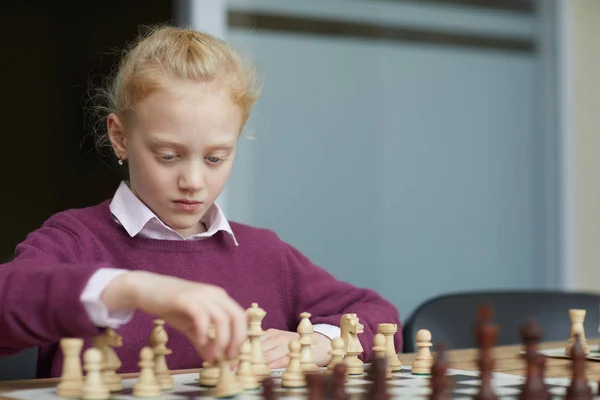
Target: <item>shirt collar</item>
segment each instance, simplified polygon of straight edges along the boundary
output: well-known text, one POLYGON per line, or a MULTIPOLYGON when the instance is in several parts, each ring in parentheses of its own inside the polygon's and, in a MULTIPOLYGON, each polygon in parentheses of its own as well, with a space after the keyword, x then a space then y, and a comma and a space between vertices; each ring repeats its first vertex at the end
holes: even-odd
POLYGON ((138 235, 157 239, 178 240, 192 240, 210 237, 222 230, 230 235, 237 246, 238 242, 221 208, 215 203, 208 209, 202 219, 207 228, 206 232, 201 233, 185 238, 162 222, 132 191, 126 181, 122 181, 117 190, 110 204, 110 209, 117 221, 121 224, 131 237, 138 235))

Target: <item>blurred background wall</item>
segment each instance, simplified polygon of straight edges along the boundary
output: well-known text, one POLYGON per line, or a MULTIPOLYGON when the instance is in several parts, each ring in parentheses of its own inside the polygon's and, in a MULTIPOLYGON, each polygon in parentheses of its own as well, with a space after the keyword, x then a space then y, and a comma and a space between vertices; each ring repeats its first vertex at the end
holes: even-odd
POLYGON ((184 22, 222 37, 255 59, 264 78, 264 91, 244 134, 232 179, 220 201, 231 219, 272 229, 340 279, 377 290, 399 307, 403 321, 424 300, 448 292, 497 289, 597 289, 599 189, 596 177, 599 91, 597 87, 599 2, 592 0, 565 1, 361 0, 256 0, 118 1, 57 3, 33 1, 3 1, 0 10, 3 55, 2 106, 5 153, 1 162, 3 182, 0 257, 9 260, 17 243, 56 211, 94 204, 111 196, 122 176, 114 160, 96 155, 84 112, 88 83, 99 84, 116 62, 119 50, 137 35, 139 25, 160 22, 184 22))
MULTIPOLYGON (((557 240, 559 168, 553 119, 545 116, 555 104, 546 101, 554 70, 553 43, 549 41, 554 10, 527 2, 482 2, 346 1, 307 1, 298 3, 269 0, 229 0, 214 12, 228 14, 228 24, 223 36, 256 59, 265 77, 265 91, 247 128, 248 139, 243 141, 236 168, 223 203, 232 218, 271 228, 342 280, 376 289, 395 303, 404 319, 420 303, 441 293, 471 290, 546 288, 560 286, 557 240)), ((209 11, 190 21, 200 28, 209 11)), ((198 3, 186 3, 193 9, 198 3)))
POLYGON ((600 182, 597 175, 600 170, 600 158, 597 153, 600 148, 600 81, 598 77, 600 70, 600 2, 590 0, 565 2, 562 15, 570 29, 566 30, 564 39, 566 51, 563 57, 567 70, 563 77, 565 88, 564 107, 567 117, 564 125, 567 150, 570 155, 572 183, 564 190, 573 199, 572 216, 573 220, 572 235, 573 244, 572 259, 575 267, 572 276, 574 287, 598 292, 600 279, 600 182))

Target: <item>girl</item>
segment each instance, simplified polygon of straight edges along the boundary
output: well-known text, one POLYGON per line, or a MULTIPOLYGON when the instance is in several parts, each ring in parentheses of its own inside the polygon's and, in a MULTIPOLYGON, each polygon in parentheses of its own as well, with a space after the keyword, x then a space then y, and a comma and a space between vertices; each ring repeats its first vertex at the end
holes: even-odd
MULTIPOLYGON (((140 348, 148 344, 154 318, 166 320, 172 354, 168 360, 171 369, 198 368, 202 361, 224 356, 233 360, 246 337, 248 321, 246 310, 254 302, 266 311, 262 349, 270 368, 286 367, 289 341, 299 338, 296 329, 302 312, 310 312, 315 331, 314 357, 319 366, 327 365, 331 339, 339 335, 339 320, 344 313, 357 313, 365 332, 360 335, 366 360, 372 356, 371 349, 378 322, 400 323, 397 309, 374 292, 338 281, 270 231, 228 221, 215 201, 224 187, 233 165, 238 138, 259 95, 253 68, 225 43, 209 35, 183 28, 157 27, 138 39, 123 58, 106 95, 106 138, 120 165, 127 164, 129 176, 118 188, 113 198, 95 206, 56 213, 17 246, 15 259, 0 267, 0 351, 8 355, 30 347, 39 347, 38 377, 60 376, 62 359, 58 343, 62 337, 85 337, 85 347, 91 346, 91 338, 111 326, 123 339, 123 346, 115 349, 123 364, 119 372, 137 372, 140 348), (208 340, 208 325, 215 324, 216 340, 208 340)), ((397 334, 396 348, 401 349, 401 334, 397 334)))

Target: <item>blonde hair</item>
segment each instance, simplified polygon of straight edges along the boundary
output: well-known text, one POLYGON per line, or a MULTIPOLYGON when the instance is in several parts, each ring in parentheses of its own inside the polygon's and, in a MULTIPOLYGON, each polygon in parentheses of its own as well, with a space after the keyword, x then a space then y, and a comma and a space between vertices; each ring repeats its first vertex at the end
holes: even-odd
MULTIPOLYGON (((165 78, 196 82, 217 82, 227 88, 234 103, 238 105, 242 112, 242 127, 245 125, 260 94, 260 86, 256 77, 256 67, 247 59, 233 49, 224 41, 209 34, 187 28, 168 26, 153 26, 146 29, 124 54, 117 69, 113 73, 107 89, 100 89, 94 100, 101 100, 101 104, 94 105, 94 115, 98 118, 96 126, 105 126, 107 114, 114 113, 125 122, 129 120, 140 102, 156 91, 164 87, 165 78)), ((97 143, 100 147, 110 144, 106 132, 100 132, 97 143)))

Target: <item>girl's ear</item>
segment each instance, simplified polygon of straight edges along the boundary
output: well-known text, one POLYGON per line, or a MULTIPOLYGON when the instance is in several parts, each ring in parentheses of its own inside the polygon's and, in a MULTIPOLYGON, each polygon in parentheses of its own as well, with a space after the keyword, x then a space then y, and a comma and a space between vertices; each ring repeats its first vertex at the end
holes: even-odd
POLYGON ((112 113, 107 117, 107 129, 108 135, 112 145, 113 150, 120 161, 124 161, 127 157, 127 148, 126 139, 122 122, 116 114, 112 113))

